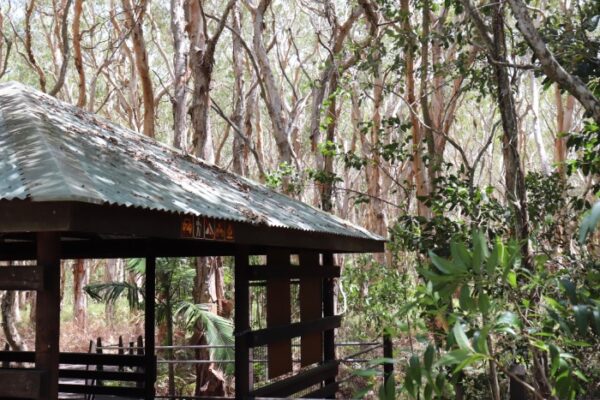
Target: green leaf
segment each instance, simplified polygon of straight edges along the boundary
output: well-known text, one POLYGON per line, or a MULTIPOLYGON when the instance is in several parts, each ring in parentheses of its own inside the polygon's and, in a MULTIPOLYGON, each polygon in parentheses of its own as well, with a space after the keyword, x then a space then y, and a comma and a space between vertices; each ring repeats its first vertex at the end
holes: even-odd
POLYGON ((588 309, 587 305, 574 305, 573 309, 575 316, 576 324, 578 329, 581 334, 585 334, 587 332, 588 324, 588 309))
POLYGON ((424 366, 425 370, 431 373, 433 362, 435 350, 433 346, 429 344, 424 354, 424 366))
POLYGON ((494 327, 495 331, 500 332, 505 332, 515 334, 515 329, 520 329, 520 321, 517 315, 512 312, 506 311, 501 314, 497 319, 494 327))
POLYGON ((436 365, 440 366, 453 365, 460 363, 469 357, 472 352, 467 349, 457 349, 444 354, 436 364, 436 365))
POLYGON ((380 400, 382 399, 389 400, 395 400, 396 396, 395 387, 395 382, 393 374, 385 381, 385 382, 380 388, 379 394, 380 396, 380 400))
POLYGON ((518 288, 517 287, 517 276, 515 271, 509 271, 507 275, 506 274, 506 279, 510 286, 514 289, 518 288))
POLYGON ((429 251, 429 256, 433 264, 438 270, 444 274, 449 275, 454 275, 459 274, 466 271, 462 271, 461 268, 454 264, 453 262, 441 257, 437 256, 433 251, 429 251))
POLYGON ((577 300, 576 285, 571 281, 567 279, 561 279, 560 282, 561 285, 564 289, 568 297, 570 302, 574 305, 577 304, 577 300))
POLYGON ((592 315, 591 317, 593 321, 593 326, 595 331, 597 335, 600 335, 600 308, 599 308, 592 310, 592 315))
POLYGON ((425 400, 431 400, 433 395, 433 389, 431 384, 427 384, 425 387, 424 392, 423 392, 425 400))
POLYGON ((356 370, 352 371, 352 374, 356 376, 370 378, 370 377, 374 377, 380 375, 379 371, 375 369, 359 369, 361 370, 356 370))
POLYGON ((489 296, 487 293, 483 292, 479 295, 478 304, 479 302, 479 309, 484 316, 487 316, 489 312, 490 308, 490 301, 489 296))
POLYGON ((408 373, 412 376, 414 382, 418 384, 420 384, 422 375, 421 373, 421 369, 419 357, 416 355, 412 355, 409 361, 409 369, 408 373))
POLYGON ((423 268, 417 268, 418 273, 420 274, 426 279, 436 284, 440 283, 444 283, 453 281, 455 278, 452 276, 444 275, 440 275, 430 270, 423 268))
POLYGON ((368 366, 371 367, 378 366, 386 364, 394 364, 398 361, 397 360, 392 358, 386 357, 380 357, 373 359, 368 362, 368 366))
POLYGON ((487 358, 484 354, 475 353, 470 356, 466 359, 461 362, 454 370, 454 373, 460 372, 463 369, 473 364, 486 359, 487 358))
POLYGON ((408 375, 407 375, 404 382, 404 386, 411 396, 411 397, 416 398, 416 389, 411 377, 408 375))
POLYGON ((597 225, 600 220, 600 202, 596 202, 592 208, 588 215, 586 215, 580 227, 579 240, 580 244, 584 244, 588 235, 592 233, 595 229, 597 225))
POLYGON ((505 261, 506 257, 506 253, 505 248, 503 243, 498 239, 495 243, 491 254, 487 261, 486 266, 486 270, 489 276, 493 276, 495 270, 498 265, 502 265, 505 261))
POLYGON ((551 363, 551 375, 555 375, 558 368, 560 364, 560 349, 556 346, 553 344, 549 344, 550 357, 551 363))
POLYGON ((465 271, 467 271, 472 262, 471 255, 463 242, 455 241, 451 241, 451 253, 452 259, 459 267, 465 271))
POLYGON ((452 331, 457 344, 458 345, 460 349, 466 350, 473 351, 473 350, 465 333, 462 325, 458 320, 452 331))
POLYGON ((466 311, 469 311, 473 309, 473 301, 471 298, 470 289, 468 285, 469 284, 464 284, 461 288, 459 299, 459 303, 461 308, 466 311))
POLYGON ((473 342, 475 350, 479 353, 487 355, 489 351, 487 343, 487 335, 488 337, 490 327, 486 326, 481 330, 474 333, 473 338, 473 342))
POLYGON ((488 246, 485 237, 481 231, 475 231, 473 234, 473 259, 472 266, 475 273, 480 273, 482 265, 484 261, 488 256, 488 246))

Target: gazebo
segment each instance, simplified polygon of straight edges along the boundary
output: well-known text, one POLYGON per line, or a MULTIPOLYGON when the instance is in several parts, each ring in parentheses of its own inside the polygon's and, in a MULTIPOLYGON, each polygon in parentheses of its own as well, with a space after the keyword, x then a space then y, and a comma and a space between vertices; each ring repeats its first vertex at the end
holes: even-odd
POLYGON ((334 253, 382 252, 385 240, 357 226, 114 124, 109 121, 18 83, 0 84, 0 261, 36 260, 35 266, 0 267, 0 290, 33 290, 37 292, 35 352, 0 352, 0 398, 58 399, 59 393, 101 394, 153 399, 156 375, 154 297, 155 287, 155 261, 157 257, 234 256, 235 302, 235 380, 236 398, 285 397, 301 392, 308 397, 326 398, 335 395, 337 368, 334 346, 334 331, 340 324, 340 316, 334 315, 334 280, 341 272, 334 262, 334 253), (59 352, 60 316, 60 259, 113 258, 134 258, 146 259, 145 346, 143 355, 118 355, 59 352), (255 280, 266 284, 267 327, 252 331, 249 316, 249 287, 255 280), (252 388, 251 349, 258 346, 267 346, 269 377, 284 376, 281 380, 257 389, 252 388), (135 387, 59 384, 59 377, 138 382, 135 387), (138 372, 64 368, 68 365, 126 365, 139 367, 138 372), (299 286, 300 320, 292 323, 290 289, 292 281, 299 286), (301 370, 293 372, 291 339, 301 337, 301 370), (266 265, 251 265, 248 258, 253 255, 266 256, 266 265), (32 368, 16 368, 14 363, 28 363, 32 368), (292 265, 290 256, 298 256, 299 265, 292 265))

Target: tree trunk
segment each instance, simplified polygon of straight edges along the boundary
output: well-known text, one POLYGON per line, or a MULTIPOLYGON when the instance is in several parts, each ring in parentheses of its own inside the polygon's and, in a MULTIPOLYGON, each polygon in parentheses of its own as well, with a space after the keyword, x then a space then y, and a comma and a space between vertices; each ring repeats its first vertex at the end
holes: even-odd
POLYGON ((555 95, 557 111, 557 130, 554 142, 554 160, 557 165, 557 169, 562 180, 566 182, 567 177, 566 173, 567 141, 567 135, 572 128, 572 124, 574 108, 574 97, 570 95, 567 96, 566 107, 563 101, 560 86, 556 84, 555 91, 555 95))
POLYGON ((173 146, 180 149, 187 151, 188 142, 187 131, 187 69, 189 50, 189 41, 185 29, 185 0, 171 0, 171 30, 173 38, 173 69, 174 77, 172 103, 173 110, 174 130, 173 146))
MULTIPOLYGON (((421 125, 417 117, 415 93, 414 60, 413 52, 414 46, 413 30, 410 23, 410 19, 406 16, 402 25, 402 29, 408 36, 404 50, 405 54, 405 61, 406 91, 411 123, 413 148, 412 147, 413 157, 412 165, 416 196, 419 198, 426 197, 428 193, 425 179, 424 168, 421 153, 422 136, 421 125)), ((417 199, 417 209, 418 215, 426 217, 430 216, 430 211, 422 200, 417 199)), ((401 0, 401 9, 402 15, 410 16, 409 0, 401 0)))
POLYGON ((143 32, 143 22, 149 0, 141 0, 138 9, 134 9, 131 0, 123 0, 123 9, 126 17, 128 28, 131 29, 131 35, 135 57, 135 65, 141 82, 144 111, 143 118, 143 130, 144 134, 150 137, 155 137, 154 122, 155 111, 154 98, 154 92, 150 74, 150 69, 146 47, 143 32))
POLYGON ((86 316, 87 310, 87 298, 82 290, 87 283, 87 270, 83 259, 79 259, 74 261, 73 268, 73 318, 77 327, 85 330, 87 320, 86 316))
POLYGON ((17 329, 14 317, 14 311, 16 304, 15 300, 16 296, 16 291, 6 291, 2 299, 1 305, 2 325, 3 332, 8 343, 13 351, 20 351, 25 350, 23 341, 17 329))
MULTIPOLYGON (((235 34, 232 37, 232 54, 234 78, 234 110, 231 119, 234 124, 238 127, 238 130, 244 134, 243 119, 246 105, 244 87, 245 87, 242 43, 241 38, 235 34)), ((245 142, 238 134, 235 134, 233 140, 233 171, 238 174, 243 176, 247 175, 247 157, 243 156, 249 152, 245 142)), ((232 13, 232 29, 241 34, 241 13, 237 4, 232 13)))
POLYGON ((209 121, 210 95, 210 89, 216 44, 224 28, 229 13, 236 0, 230 0, 226 5, 218 26, 213 36, 209 38, 207 34, 206 17, 199 1, 188 0, 187 22, 190 33, 190 61, 193 80, 193 94, 192 105, 190 110, 193 130, 192 146, 194 154, 212 164, 215 159, 213 139, 209 121))
POLYGON ((532 105, 533 119, 533 132, 534 138, 540 159, 540 165, 544 175, 550 175, 551 171, 548 157, 543 140, 541 125, 540 103, 539 94, 539 89, 536 78, 533 72, 528 75, 531 82, 532 105))
POLYGON ((525 180, 525 176, 521 166, 519 151, 519 137, 516 112, 510 79, 508 72, 504 26, 503 4, 493 4, 493 44, 491 56, 494 61, 492 63, 497 85, 497 98, 504 132, 503 139, 503 154, 505 173, 506 196, 508 201, 512 206, 515 217, 515 236, 521 244, 521 251, 525 268, 532 268, 529 246, 529 227, 525 180))
POLYGON ((84 108, 87 102, 86 95, 86 83, 85 72, 83 64, 83 59, 81 49, 81 37, 80 28, 81 16, 83 9, 83 0, 75 0, 72 27, 74 58, 75 67, 78 74, 78 94, 77 107, 84 108))
POLYGON ((283 104, 283 100, 280 93, 280 89, 276 83, 274 74, 271 68, 267 52, 264 43, 264 15, 271 1, 272 0, 261 0, 256 8, 252 8, 253 18, 253 49, 259 68, 261 77, 257 77, 262 80, 264 91, 262 94, 272 125, 272 130, 279 153, 280 162, 285 163, 291 166, 295 164, 296 160, 291 146, 289 124, 286 111, 283 104))

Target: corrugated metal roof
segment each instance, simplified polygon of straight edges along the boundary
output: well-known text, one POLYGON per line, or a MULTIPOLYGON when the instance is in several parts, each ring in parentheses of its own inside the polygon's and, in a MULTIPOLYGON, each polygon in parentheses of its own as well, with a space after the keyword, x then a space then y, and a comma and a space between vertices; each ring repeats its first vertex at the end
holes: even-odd
POLYGON ((116 125, 106 120, 19 83, 11 82, 0 85, 0 199, 29 199, 36 202, 53 201, 78 201, 96 204, 110 204, 179 213, 307 231, 321 232, 375 240, 383 239, 362 228, 260 185, 161 144, 154 140, 116 125))

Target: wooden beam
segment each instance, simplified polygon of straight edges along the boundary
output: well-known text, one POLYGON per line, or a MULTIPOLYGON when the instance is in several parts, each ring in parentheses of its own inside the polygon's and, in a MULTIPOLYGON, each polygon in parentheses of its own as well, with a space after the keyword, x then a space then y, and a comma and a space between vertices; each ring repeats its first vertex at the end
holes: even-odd
POLYGON ((321 388, 307 394, 301 397, 302 398, 314 399, 331 398, 335 398, 335 395, 339 389, 339 382, 334 382, 324 386, 321 388))
MULTIPOLYGON (((335 314, 335 305, 334 301, 335 291, 334 289, 335 283, 333 278, 325 278, 323 284, 323 312, 324 318, 332 318, 335 314)), ((323 334, 324 361, 328 362, 336 360, 335 347, 335 332, 334 328, 329 328, 323 334)), ((330 252, 322 253, 322 261, 323 265, 334 265, 334 255, 330 252)), ((326 385, 334 384, 335 380, 335 376, 334 378, 325 380, 326 385)), ((334 395, 326 398, 335 398, 335 395, 334 395)))
POLYGON ((252 266, 250 270, 251 280, 284 279, 312 278, 339 277, 340 275, 340 268, 336 266, 324 266, 306 265, 304 266, 278 266, 275 268, 269 268, 265 266, 252 266))
POLYGON ((65 378, 87 380, 102 380, 125 381, 145 382, 145 374, 140 372, 107 371, 97 370, 91 370, 59 369, 59 378, 65 378))
POLYGON ((0 268, 0 290, 43 290, 43 271, 41 268, 29 266, 22 266, 20 267, 4 267, 0 268))
MULTIPOLYGON (((291 321, 291 300, 290 279, 286 275, 267 278, 266 292, 267 329, 276 327, 289 325, 291 321)), ((267 342, 268 376, 269 380, 292 371, 293 366, 292 355, 291 338, 283 337, 267 342)), ((267 264, 266 269, 270 271, 275 271, 281 268, 288 270, 290 269, 290 253, 286 251, 271 249, 267 254, 267 264)))
POLYGON ((241 399, 247 399, 252 388, 252 366, 250 363, 250 350, 248 334, 250 331, 250 313, 249 272, 249 255, 246 247, 236 247, 234 270, 235 309, 234 320, 235 352, 235 390, 236 398, 241 399))
MULTIPOLYGON (((137 237, 148 237, 181 240, 181 223, 182 215, 163 211, 142 209, 122 206, 89 204, 81 202, 43 202, 21 201, 0 201, 0 219, 2 223, 2 233, 19 233, 39 231, 56 232, 72 232, 94 234, 110 234, 137 237)), ((362 252, 384 252, 384 241, 359 238, 341 235, 265 226, 249 223, 238 222, 233 224, 235 235, 234 243, 241 245, 256 246, 274 246, 300 250, 314 250, 357 253, 362 252)))
MULTIPOLYGON (((81 365, 94 365, 117 366, 123 365, 129 367, 144 366, 146 361, 144 356, 136 355, 127 355, 90 353, 70 352, 60 352, 59 359, 60 364, 81 365)), ((35 363, 35 352, 31 351, 0 351, 0 362, 16 362, 21 363, 28 362, 35 363)))
POLYGON ((0 369, 0 384, 1 398, 30 399, 39 399, 41 394, 43 371, 35 369, 18 369, 0 369))
MULTIPOLYGON (((323 281, 322 276, 332 277, 336 275, 324 274, 323 275, 317 272, 300 278, 299 294, 300 306, 300 320, 304 322, 319 319, 323 317, 322 285, 323 281)), ((314 332, 306 334, 301 337, 301 366, 304 367, 314 363, 323 361, 323 332, 314 332)), ((315 252, 309 252, 299 254, 300 264, 298 269, 312 271, 328 270, 337 272, 337 276, 339 276, 339 268, 320 266, 320 254, 315 252)))
POLYGON ((58 233, 52 232, 42 232, 37 234, 37 266, 43 270, 44 282, 44 289, 37 292, 36 299, 36 315, 35 364, 37 369, 45 371, 43 382, 44 389, 41 399, 46 400, 58 400, 59 341, 60 331, 60 237, 58 233))
POLYGON ((156 278, 156 257, 152 255, 147 255, 146 259, 145 284, 145 336, 144 357, 146 361, 145 370, 146 377, 145 384, 145 394, 144 398, 147 400, 154 400, 155 393, 156 371, 155 342, 155 300, 156 278))
POLYGON ((332 330, 339 327, 341 322, 341 316, 330 316, 319 320, 293 323, 288 325, 274 327, 248 332, 246 334, 249 339, 249 345, 252 347, 262 346, 275 341, 297 337, 310 333, 315 332, 332 330))
POLYGON ((338 370, 338 362, 333 361, 299 373, 293 376, 262 387, 253 391, 251 395, 255 397, 272 397, 277 398, 284 397, 288 397, 300 391, 327 379, 336 378, 338 370))
POLYGON ((108 395, 123 397, 138 398, 144 396, 145 392, 144 388, 109 386, 94 386, 88 385, 66 384, 61 384, 59 385, 61 393, 85 394, 108 395))

